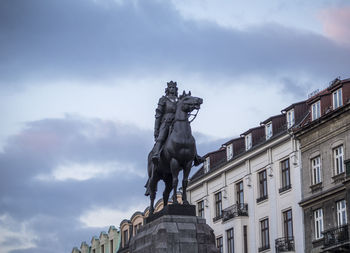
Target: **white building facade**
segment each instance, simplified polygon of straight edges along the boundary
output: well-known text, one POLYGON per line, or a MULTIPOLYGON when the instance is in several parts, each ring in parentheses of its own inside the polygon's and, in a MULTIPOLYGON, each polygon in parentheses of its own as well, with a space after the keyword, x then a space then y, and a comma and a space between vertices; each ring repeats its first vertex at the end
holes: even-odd
POLYGON ((300 122, 307 112, 304 108, 305 103, 301 102, 284 109, 283 114, 272 117, 262 123, 259 127, 248 130, 239 137, 224 144, 219 150, 207 154, 205 164, 192 178, 187 192, 190 203, 197 206, 197 214, 206 218, 207 223, 213 228, 217 245, 221 252, 230 253, 237 252, 241 253, 254 252, 304 252, 303 225, 303 213, 299 203, 301 199, 301 173, 299 144, 290 133, 292 128, 300 122))

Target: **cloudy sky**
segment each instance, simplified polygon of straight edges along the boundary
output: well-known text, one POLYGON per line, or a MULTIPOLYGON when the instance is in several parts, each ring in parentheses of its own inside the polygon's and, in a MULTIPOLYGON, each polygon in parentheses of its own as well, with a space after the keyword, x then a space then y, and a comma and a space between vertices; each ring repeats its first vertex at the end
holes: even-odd
POLYGON ((122 219, 129 218, 134 211, 144 209, 149 201, 143 196, 146 177, 146 157, 153 144, 154 109, 159 98, 163 94, 167 81, 177 80, 180 91, 185 89, 204 99, 204 103, 192 127, 201 154, 214 150, 222 143, 267 119, 292 103, 306 99, 309 93, 316 89, 324 89, 335 77, 350 78, 350 4, 349 0, 271 0, 267 1, 203 0, 0 0, 0 253, 69 252, 83 241, 90 243, 92 235, 98 235, 112 225, 118 227, 122 219))

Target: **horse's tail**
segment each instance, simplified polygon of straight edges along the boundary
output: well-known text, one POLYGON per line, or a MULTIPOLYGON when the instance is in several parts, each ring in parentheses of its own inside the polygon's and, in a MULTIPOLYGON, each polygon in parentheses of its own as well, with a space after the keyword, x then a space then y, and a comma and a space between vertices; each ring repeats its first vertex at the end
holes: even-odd
POLYGON ((144 187, 146 188, 145 196, 149 196, 150 195, 149 182, 151 180, 148 179, 144 187))
POLYGON ((150 179, 152 172, 152 168, 153 164, 151 160, 151 156, 153 152, 151 151, 148 156, 148 162, 147 167, 148 179, 144 187, 146 188, 145 196, 149 196, 150 194, 150 188, 149 183, 150 185, 150 179))

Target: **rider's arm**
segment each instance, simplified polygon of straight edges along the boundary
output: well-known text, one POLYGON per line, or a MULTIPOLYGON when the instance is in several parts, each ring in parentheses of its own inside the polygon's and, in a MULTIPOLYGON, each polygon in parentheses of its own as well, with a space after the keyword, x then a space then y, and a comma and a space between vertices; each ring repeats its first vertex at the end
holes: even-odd
POLYGON ((164 96, 162 96, 159 100, 158 105, 156 109, 155 119, 154 136, 156 140, 159 134, 159 130, 161 123, 165 108, 166 101, 164 96))

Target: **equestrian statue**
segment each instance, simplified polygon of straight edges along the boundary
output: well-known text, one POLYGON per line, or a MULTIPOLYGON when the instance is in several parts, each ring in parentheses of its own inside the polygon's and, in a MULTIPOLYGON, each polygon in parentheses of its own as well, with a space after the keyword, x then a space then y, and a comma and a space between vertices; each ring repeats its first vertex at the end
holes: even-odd
POLYGON ((165 90, 166 95, 159 98, 158 106, 156 110, 154 136, 155 140, 155 144, 148 157, 148 180, 146 184, 146 196, 150 196, 150 214, 154 213, 154 202, 156 195, 158 182, 162 179, 165 183, 165 189, 163 193, 163 197, 164 207, 168 204, 169 195, 173 189, 173 203, 176 204, 178 203, 176 195, 178 184, 178 176, 180 171, 183 170, 182 192, 182 200, 183 204, 189 204, 186 196, 186 192, 190 170, 193 165, 197 166, 203 162, 203 158, 198 155, 194 138, 192 134, 190 123, 194 120, 202 103, 203 99, 191 96, 191 92, 187 93, 183 92, 182 96, 178 96, 177 82, 169 81, 165 90), (192 114, 193 110, 197 110, 196 114, 192 114), (189 119, 191 115, 195 117, 191 120, 189 119))

